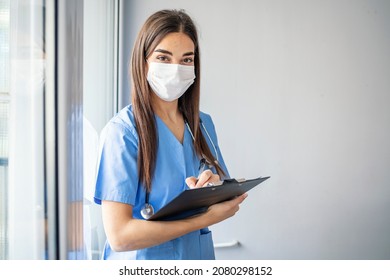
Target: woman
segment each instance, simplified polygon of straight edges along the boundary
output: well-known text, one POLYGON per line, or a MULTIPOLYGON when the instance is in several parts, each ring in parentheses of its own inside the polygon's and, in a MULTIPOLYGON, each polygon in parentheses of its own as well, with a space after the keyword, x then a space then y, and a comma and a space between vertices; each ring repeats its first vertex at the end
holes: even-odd
POLYGON ((184 11, 162 10, 150 16, 140 31, 135 43, 131 59, 132 103, 120 111, 106 126, 102 135, 102 144, 96 184, 95 201, 102 204, 102 214, 107 240, 103 255, 104 259, 215 259, 211 233, 207 227, 233 216, 239 210, 239 204, 245 199, 246 194, 229 201, 213 205, 203 214, 181 220, 171 221, 152 221, 144 220, 151 211, 150 204, 157 211, 185 189, 201 187, 209 183, 219 181, 229 175, 217 144, 217 138, 213 123, 209 115, 199 112, 200 82, 199 49, 196 29, 190 17, 184 11), (199 164, 206 161, 210 168, 199 174, 199 164))

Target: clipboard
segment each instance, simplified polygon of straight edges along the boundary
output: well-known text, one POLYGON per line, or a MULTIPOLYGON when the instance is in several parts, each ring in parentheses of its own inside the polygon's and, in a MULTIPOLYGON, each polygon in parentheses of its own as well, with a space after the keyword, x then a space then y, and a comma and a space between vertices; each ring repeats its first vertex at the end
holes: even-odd
POLYGON ((243 194, 271 177, 268 177, 261 177, 249 180, 241 179, 227 179, 220 183, 196 189, 189 189, 182 192, 148 219, 149 220, 159 220, 168 221, 184 219, 205 212, 212 205, 221 202, 226 201, 243 194))

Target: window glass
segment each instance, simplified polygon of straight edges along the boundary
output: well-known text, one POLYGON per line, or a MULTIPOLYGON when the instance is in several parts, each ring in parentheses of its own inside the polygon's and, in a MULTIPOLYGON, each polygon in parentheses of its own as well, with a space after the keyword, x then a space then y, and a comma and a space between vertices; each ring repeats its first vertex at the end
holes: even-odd
MULTIPOLYGON (((1 68, 9 69, 6 82, 2 82, 2 87, 8 91, 9 101, 9 109, 2 103, 2 119, 9 118, 2 127, 6 132, 6 136, 2 136, 2 146, 9 152, 5 155, 9 157, 8 164, 7 184, 5 188, 5 196, 1 199, 6 200, 6 220, 2 224, 2 231, 6 233, 6 246, 7 250, 5 258, 10 259, 46 259, 45 211, 44 190, 45 186, 44 175, 44 92, 45 70, 44 27, 44 0, 11 0, 9 4, 9 44, 9 52, 4 54, 3 50, 2 58, 7 55, 10 62, 4 62, 9 65, 1 68)), ((6 16, 0 21, 3 27, 6 16)))
POLYGON ((9 4, 10 6, 9 0, 0 0, 0 77, 0 259, 7 259, 8 243, 8 237, 6 228, 7 220, 7 198, 8 176, 8 134, 9 112, 9 4))
POLYGON ((99 136, 102 129, 114 113, 115 88, 116 88, 115 80, 116 32, 116 8, 114 0, 84 0, 84 71, 83 104, 84 120, 83 124, 84 158, 84 233, 86 246, 88 249, 89 257, 93 259, 99 259, 105 239, 104 231, 102 226, 100 206, 96 205, 93 200, 95 183, 96 166, 98 156, 99 136))

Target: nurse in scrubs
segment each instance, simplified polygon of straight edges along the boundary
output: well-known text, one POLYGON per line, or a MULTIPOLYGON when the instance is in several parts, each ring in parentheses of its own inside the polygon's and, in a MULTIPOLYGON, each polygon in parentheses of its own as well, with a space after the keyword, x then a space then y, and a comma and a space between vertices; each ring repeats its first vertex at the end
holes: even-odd
POLYGON ((225 179, 229 175, 219 148, 215 129, 211 117, 199 110, 200 86, 200 74, 199 51, 197 32, 192 20, 185 12, 174 10, 162 10, 150 16, 141 29, 135 43, 131 60, 132 102, 118 113, 106 126, 102 133, 95 194, 95 202, 102 205, 102 217, 107 238, 102 259, 215 259, 212 236, 208 227, 232 216, 238 211, 240 203, 246 198, 246 194, 229 201, 213 205, 203 214, 181 220, 169 221, 147 221, 148 215, 157 211, 184 190, 190 188, 200 188, 210 183, 225 179), (198 171, 205 161, 207 168, 202 172, 198 171))

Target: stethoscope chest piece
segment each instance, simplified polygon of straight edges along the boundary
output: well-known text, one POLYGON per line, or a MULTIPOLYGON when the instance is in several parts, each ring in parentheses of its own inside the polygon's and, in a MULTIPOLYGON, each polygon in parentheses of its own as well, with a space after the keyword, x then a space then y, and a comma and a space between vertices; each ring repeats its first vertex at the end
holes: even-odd
POLYGON ((148 219, 154 214, 154 209, 152 205, 148 203, 145 203, 144 207, 142 208, 140 212, 142 217, 147 220, 148 219))
MULTIPOLYGON (((146 190, 145 200, 145 204, 141 210, 140 213, 142 217, 146 220, 147 220, 154 215, 154 210, 153 206, 149 203, 149 198, 150 192, 146 190)), ((200 122, 212 145, 214 149, 216 158, 214 163, 219 166, 218 161, 218 152, 215 145, 206 128, 201 119, 200 118, 200 122)), ((187 121, 185 121, 185 123, 192 138, 195 142, 195 139, 190 127, 187 121)), ((199 166, 204 166, 201 168, 204 168, 206 162, 204 158, 201 159, 201 165, 199 166)))

